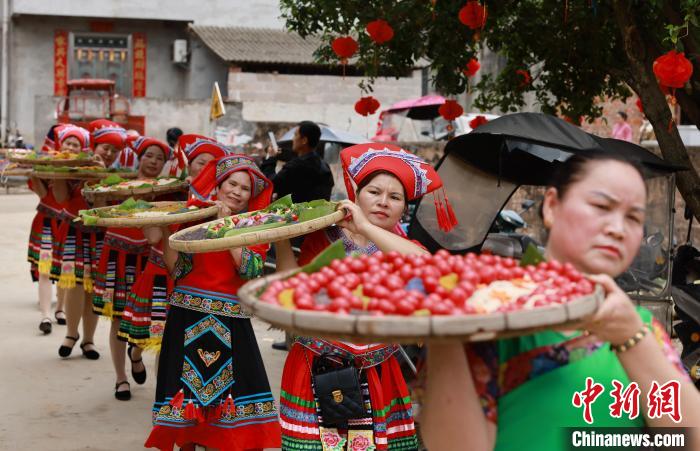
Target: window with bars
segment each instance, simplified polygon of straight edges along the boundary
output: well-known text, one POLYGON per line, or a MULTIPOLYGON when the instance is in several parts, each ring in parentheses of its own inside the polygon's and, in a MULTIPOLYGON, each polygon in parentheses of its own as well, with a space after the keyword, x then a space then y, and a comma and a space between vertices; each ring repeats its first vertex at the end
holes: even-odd
POLYGON ((117 94, 128 97, 131 93, 131 38, 127 35, 104 34, 98 33, 73 33, 71 41, 71 57, 69 63, 69 79, 87 78, 96 79, 109 79, 114 81, 117 94))

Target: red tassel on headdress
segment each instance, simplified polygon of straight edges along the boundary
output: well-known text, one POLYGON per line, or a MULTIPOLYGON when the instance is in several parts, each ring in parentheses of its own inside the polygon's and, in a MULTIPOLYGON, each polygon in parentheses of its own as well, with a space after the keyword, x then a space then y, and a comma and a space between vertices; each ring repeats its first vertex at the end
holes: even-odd
POLYGON ((436 213, 439 229, 446 232, 449 231, 449 220, 446 212, 443 205, 438 196, 434 194, 434 200, 436 211, 436 213))
POLYGON ((188 420, 194 420, 197 416, 196 410, 195 406, 191 400, 190 400, 187 405, 184 412, 184 418, 188 420))
POLYGON ((449 221, 452 227, 454 227, 458 225, 458 221, 444 189, 443 188, 443 193, 445 200, 445 205, 447 209, 447 213, 449 221))
POLYGON ((171 400, 169 404, 173 407, 180 409, 182 408, 182 406, 184 399, 184 392, 181 388, 171 400))

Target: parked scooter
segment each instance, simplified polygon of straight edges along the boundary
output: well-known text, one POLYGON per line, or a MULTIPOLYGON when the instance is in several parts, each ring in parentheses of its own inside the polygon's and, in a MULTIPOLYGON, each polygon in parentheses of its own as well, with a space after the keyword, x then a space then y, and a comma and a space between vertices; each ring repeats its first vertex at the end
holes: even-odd
POLYGON ((530 244, 535 244, 542 254, 545 249, 531 237, 523 233, 519 232, 519 230, 527 227, 527 223, 523 219, 521 215, 527 211, 535 205, 535 201, 527 199, 521 203, 521 211, 517 212, 513 210, 501 210, 492 225, 485 241, 482 246, 482 251, 488 251, 496 255, 520 259, 530 244))
POLYGON ((673 327, 682 345, 681 359, 696 386, 700 389, 700 251, 691 244, 692 215, 686 207, 686 217, 689 221, 687 243, 678 247, 674 259, 672 275, 672 295, 676 316, 676 321, 673 327))

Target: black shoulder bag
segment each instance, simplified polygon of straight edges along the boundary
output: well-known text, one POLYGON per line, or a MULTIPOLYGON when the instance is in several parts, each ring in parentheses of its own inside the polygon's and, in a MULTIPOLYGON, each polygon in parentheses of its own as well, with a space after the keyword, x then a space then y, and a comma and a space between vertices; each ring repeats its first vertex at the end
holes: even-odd
POLYGON ((339 367, 337 362, 330 359, 327 353, 316 357, 312 370, 312 375, 315 393, 324 423, 333 424, 345 423, 350 419, 356 419, 368 416, 364 404, 361 389, 359 372, 352 363, 343 361, 343 366, 339 367))

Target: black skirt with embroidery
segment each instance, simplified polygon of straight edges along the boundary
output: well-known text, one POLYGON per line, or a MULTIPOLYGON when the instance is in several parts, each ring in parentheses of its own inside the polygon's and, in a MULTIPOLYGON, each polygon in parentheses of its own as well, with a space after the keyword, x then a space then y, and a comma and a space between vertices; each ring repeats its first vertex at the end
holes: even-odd
POLYGON ((250 319, 225 316, 170 305, 162 342, 153 417, 154 429, 145 446, 166 449, 175 444, 195 443, 220 449, 242 449, 276 447, 281 445, 277 411, 250 319))

